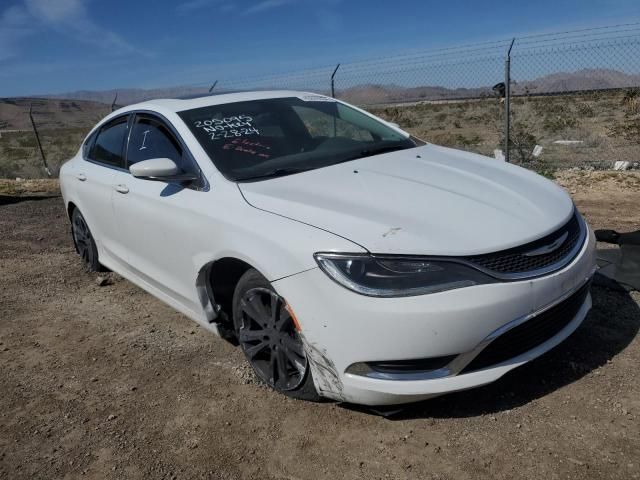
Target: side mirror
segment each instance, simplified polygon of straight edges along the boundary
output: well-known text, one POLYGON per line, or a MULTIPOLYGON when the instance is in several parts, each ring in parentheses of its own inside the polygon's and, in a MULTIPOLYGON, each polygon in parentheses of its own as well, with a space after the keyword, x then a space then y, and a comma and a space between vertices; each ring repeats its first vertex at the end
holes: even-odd
POLYGON ((168 182, 172 181, 177 182, 184 182, 197 180, 198 176, 194 174, 182 172, 173 160, 166 158, 155 158, 138 162, 130 166, 129 171, 134 177, 149 180, 163 181, 168 182))

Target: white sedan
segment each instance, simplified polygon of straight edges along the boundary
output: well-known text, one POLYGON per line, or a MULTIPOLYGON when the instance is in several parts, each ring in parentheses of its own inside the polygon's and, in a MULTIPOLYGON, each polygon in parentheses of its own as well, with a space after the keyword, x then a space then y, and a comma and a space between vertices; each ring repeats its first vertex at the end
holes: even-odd
POLYGON ((556 346, 580 325, 592 304, 588 288, 595 268, 594 237, 567 194, 555 184, 530 171, 471 153, 424 143, 393 125, 360 109, 322 95, 290 91, 225 94, 185 100, 156 100, 126 107, 110 114, 89 133, 77 155, 61 167, 60 182, 76 249, 90 269, 110 268, 207 328, 239 344, 259 378, 278 392, 308 400, 324 398, 373 405, 405 403, 486 384, 556 346))

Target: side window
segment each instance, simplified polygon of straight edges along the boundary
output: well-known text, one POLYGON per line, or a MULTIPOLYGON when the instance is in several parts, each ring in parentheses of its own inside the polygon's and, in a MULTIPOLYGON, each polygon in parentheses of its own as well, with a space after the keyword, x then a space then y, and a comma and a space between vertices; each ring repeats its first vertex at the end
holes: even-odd
POLYGON ((334 116, 327 114, 317 109, 309 107, 295 105, 292 107, 301 120, 304 124, 312 138, 323 137, 345 137, 353 140, 364 141, 373 141, 371 133, 358 127, 352 123, 341 118, 336 119, 334 116))
POLYGON ((91 147, 88 156, 91 160, 111 166, 122 167, 122 156, 123 144, 127 130, 127 116, 117 120, 113 123, 108 124, 102 127, 98 133, 95 141, 91 147))
POLYGON ((161 122, 145 117, 137 117, 130 136, 127 153, 127 162, 129 166, 138 162, 154 158, 168 158, 172 160, 184 171, 193 171, 193 167, 189 161, 184 158, 182 148, 171 132, 161 122))
POLYGON ((90 152, 90 150, 93 145, 93 143, 97 134, 97 130, 88 137, 82 146, 82 153, 83 157, 89 158, 90 152))

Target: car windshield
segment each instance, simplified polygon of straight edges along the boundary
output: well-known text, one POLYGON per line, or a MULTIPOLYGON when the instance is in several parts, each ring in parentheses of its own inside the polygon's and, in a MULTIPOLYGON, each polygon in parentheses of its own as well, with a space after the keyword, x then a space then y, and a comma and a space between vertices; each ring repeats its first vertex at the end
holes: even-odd
POLYGON ((180 116, 197 139, 221 173, 233 181, 257 181, 324 167, 346 161, 417 146, 412 140, 382 122, 330 98, 319 95, 306 94, 299 97, 276 98, 215 105, 178 112, 180 116))

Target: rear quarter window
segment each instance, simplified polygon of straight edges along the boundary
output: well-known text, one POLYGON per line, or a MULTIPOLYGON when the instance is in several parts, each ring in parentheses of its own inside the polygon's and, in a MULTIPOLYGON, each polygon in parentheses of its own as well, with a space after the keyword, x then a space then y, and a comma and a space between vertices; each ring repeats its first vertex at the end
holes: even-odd
POLYGON ((123 117, 100 128, 94 142, 90 144, 89 151, 87 158, 96 162, 110 166, 122 167, 123 161, 123 148, 127 130, 127 117, 123 117))

